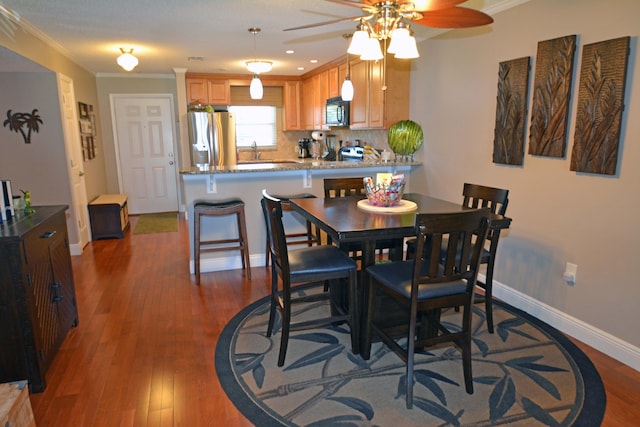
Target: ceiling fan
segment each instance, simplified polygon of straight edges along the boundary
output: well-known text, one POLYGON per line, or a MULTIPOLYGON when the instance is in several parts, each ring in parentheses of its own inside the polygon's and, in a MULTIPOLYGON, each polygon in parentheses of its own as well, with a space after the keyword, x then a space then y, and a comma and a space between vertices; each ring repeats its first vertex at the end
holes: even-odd
POLYGON ((288 28, 283 31, 289 31, 303 29, 352 21, 353 22, 360 21, 362 25, 367 22, 370 32, 377 38, 383 40, 389 38, 393 30, 401 23, 406 20, 424 26, 438 28, 467 28, 490 24, 494 21, 489 15, 477 10, 457 6, 467 0, 415 0, 411 1, 393 0, 382 1, 376 0, 325 0, 335 3, 360 8, 366 15, 357 17, 345 18, 288 28))

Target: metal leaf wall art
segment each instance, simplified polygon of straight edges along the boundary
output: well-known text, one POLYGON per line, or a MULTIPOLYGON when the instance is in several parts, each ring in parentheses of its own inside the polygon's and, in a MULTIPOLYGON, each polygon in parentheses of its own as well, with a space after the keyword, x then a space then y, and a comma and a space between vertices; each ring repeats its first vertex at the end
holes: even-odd
POLYGON ((554 157, 564 157, 565 153, 568 115, 576 40, 576 35, 571 35, 560 38, 539 42, 537 55, 530 135, 529 154, 554 157))
POLYGON ((25 144, 31 144, 31 132, 39 132, 39 125, 44 123, 37 113, 39 111, 35 109, 30 113, 19 113, 19 112, 12 114, 12 110, 7 110, 7 118, 3 124, 4 128, 8 125, 10 130, 20 133, 23 137, 25 144), (27 131, 23 130, 24 126, 27 126, 27 131))
POLYGON ((499 63, 498 89, 496 111, 496 117, 494 137, 493 162, 514 165, 522 165, 524 154, 525 125, 527 112, 528 86, 530 63, 530 56, 499 63))
POLYGON ((622 112, 624 108, 624 96, 630 37, 623 37, 615 39, 584 46, 581 70, 575 135, 570 167, 572 171, 612 175, 616 173, 622 112))

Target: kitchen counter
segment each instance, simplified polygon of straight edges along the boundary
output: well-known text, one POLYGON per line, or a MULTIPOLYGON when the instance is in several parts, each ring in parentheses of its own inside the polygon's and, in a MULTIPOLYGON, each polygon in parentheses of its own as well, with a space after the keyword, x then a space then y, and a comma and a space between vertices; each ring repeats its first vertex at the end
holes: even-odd
POLYGON ((221 168, 215 167, 204 169, 193 167, 181 170, 179 174, 186 175, 232 174, 252 172, 284 171, 307 170, 336 169, 350 169, 373 168, 387 167, 418 166, 422 164, 421 162, 395 162, 397 161, 383 162, 353 161, 330 161, 307 159, 266 159, 262 160, 241 161, 236 165, 221 168))
MULTIPOLYGON (((244 162, 234 166, 204 170, 193 168, 180 171, 190 236, 190 272, 193 273, 193 202, 197 199, 210 199, 214 200, 238 197, 244 201, 251 267, 265 266, 266 232, 260 201, 262 197, 262 190, 266 189, 270 194, 290 195, 304 193, 310 193, 320 197, 324 196, 324 178, 376 176, 377 173, 404 174, 407 183, 405 188, 407 192, 415 192, 419 190, 411 186, 411 172, 421 166, 421 162, 399 162, 377 163, 361 161, 315 161, 308 159, 302 160, 264 160, 244 162)), ((202 238, 206 240, 216 240, 236 237, 237 227, 234 216, 207 218, 201 228, 202 238)), ((200 266, 203 273, 220 270, 237 269, 241 267, 240 251, 237 251, 202 253, 200 266)), ((283 219, 285 228, 292 232, 306 230, 306 222, 292 212, 286 212, 283 219)), ((206 284, 206 274, 201 278, 206 284)))

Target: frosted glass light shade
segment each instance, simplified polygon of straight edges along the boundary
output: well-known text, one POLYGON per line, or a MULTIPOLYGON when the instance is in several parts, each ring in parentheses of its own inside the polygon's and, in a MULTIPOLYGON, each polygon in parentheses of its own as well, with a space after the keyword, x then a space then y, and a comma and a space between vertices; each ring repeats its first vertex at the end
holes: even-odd
POLYGON ((347 76, 344 81, 341 88, 341 97, 343 101, 350 101, 353 99, 354 93, 354 88, 352 83, 349 77, 347 76))
POLYGON ((379 60, 383 58, 382 51, 380 47, 380 43, 377 39, 373 38, 369 38, 367 42, 366 49, 360 57, 363 60, 379 60))
POLYGON ((407 42, 410 35, 408 28, 398 27, 391 33, 391 41, 387 50, 387 52, 395 54, 398 50, 402 49, 402 45, 407 42))
POLYGON ((415 38, 412 36, 410 36, 403 40, 401 45, 399 45, 395 52, 395 58, 406 59, 418 58, 419 54, 418 52, 415 38))
POLYGON ((366 51, 366 47, 369 39, 369 36, 367 32, 362 30, 354 31, 351 42, 347 51, 348 53, 360 56, 366 51))
POLYGON ((263 87, 262 83, 257 74, 252 78, 250 86, 250 95, 251 99, 262 99, 263 97, 263 87))
POLYGON ((132 71, 138 64, 138 59, 132 55, 133 49, 128 50, 121 48, 122 53, 117 59, 117 64, 122 68, 127 71, 132 71))
POLYGON ((268 61, 261 61, 255 60, 253 61, 247 61, 246 63, 247 69, 251 72, 255 74, 261 74, 259 73, 269 72, 272 68, 272 62, 268 61))

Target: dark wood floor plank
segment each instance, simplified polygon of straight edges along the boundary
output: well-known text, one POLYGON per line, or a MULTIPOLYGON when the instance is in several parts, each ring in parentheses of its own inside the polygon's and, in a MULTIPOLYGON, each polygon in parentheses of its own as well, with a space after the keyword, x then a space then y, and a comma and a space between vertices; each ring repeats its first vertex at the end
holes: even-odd
MULTIPOLYGON (((47 374, 48 387, 45 392, 31 395, 31 401, 38 426, 200 426, 223 425, 243 427, 251 425, 227 398, 217 378, 214 363, 215 346, 222 329, 239 310, 269 293, 268 270, 263 267, 253 267, 253 281, 247 281, 241 270, 203 273, 200 287, 189 274, 189 245, 186 220, 179 220, 179 232, 138 235, 131 234, 138 219, 133 215, 125 238, 94 241, 85 248, 83 255, 72 259, 78 302, 80 325, 69 333, 47 374)), ((599 370, 607 391, 607 409, 603 426, 632 426, 640 417, 640 373, 579 342, 599 370)))

